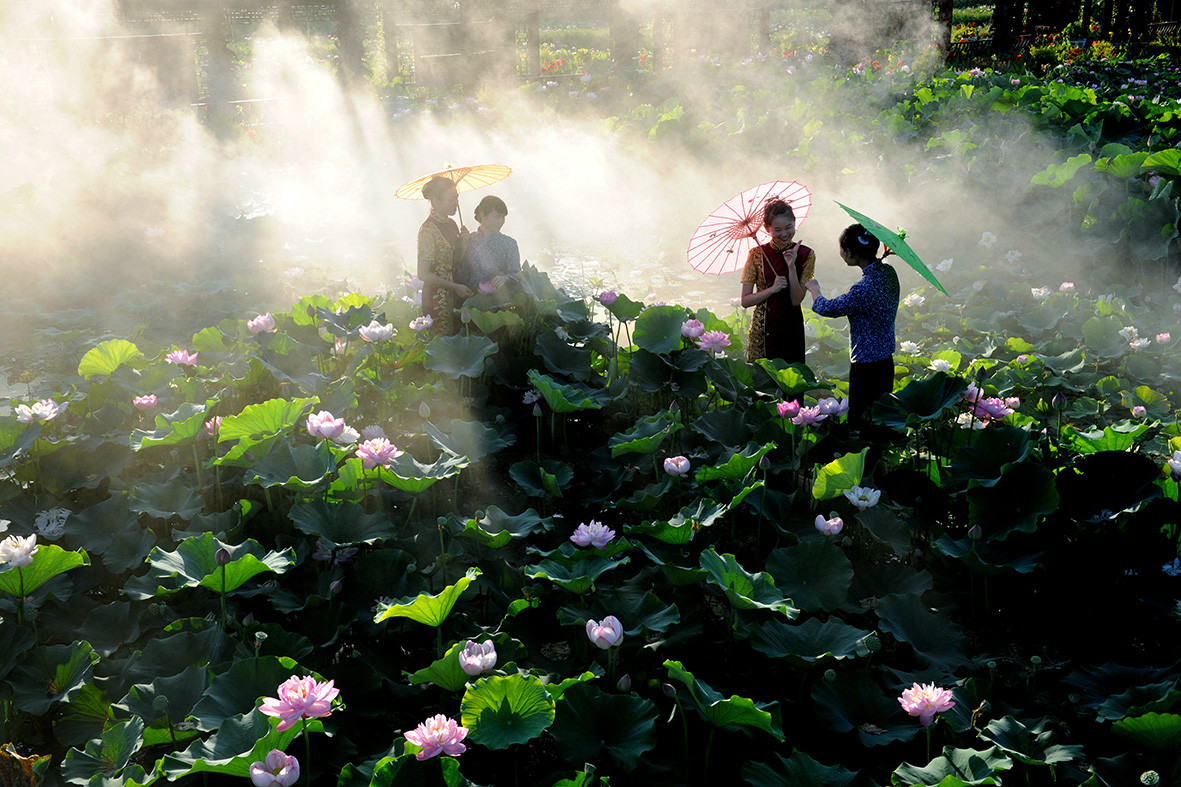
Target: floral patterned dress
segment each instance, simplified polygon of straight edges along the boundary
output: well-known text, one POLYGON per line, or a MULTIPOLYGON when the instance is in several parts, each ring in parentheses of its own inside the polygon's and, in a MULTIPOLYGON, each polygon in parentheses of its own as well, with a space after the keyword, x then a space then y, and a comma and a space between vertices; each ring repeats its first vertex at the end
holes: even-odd
MULTIPOLYGON (((747 344, 747 361, 752 363, 760 358, 780 358, 791 363, 804 363, 804 339, 802 307, 792 304, 789 289, 783 289, 755 307, 747 344)), ((764 244, 750 250, 742 275, 742 283, 753 283, 755 293, 765 289, 773 283, 776 275, 787 275, 785 252, 792 256, 800 285, 814 277, 815 252, 802 244, 793 244, 784 250, 777 249, 771 244, 764 244)))
MULTIPOLYGON (((419 270, 427 271, 443 279, 455 281, 461 246, 458 227, 451 218, 432 212, 420 228, 417 241, 419 270)), ((441 335, 452 335, 458 332, 459 321, 455 312, 458 305, 458 298, 455 292, 449 288, 423 283, 423 310, 433 318, 433 331, 441 335)))

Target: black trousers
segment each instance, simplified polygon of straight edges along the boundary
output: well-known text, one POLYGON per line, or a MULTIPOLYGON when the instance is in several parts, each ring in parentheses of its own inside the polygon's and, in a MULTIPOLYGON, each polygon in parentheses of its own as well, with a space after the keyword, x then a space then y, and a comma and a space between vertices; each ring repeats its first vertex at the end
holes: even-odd
POLYGON ((892 392, 894 379, 894 363, 892 356, 884 360, 851 364, 850 373, 849 404, 849 423, 863 423, 868 420, 870 409, 875 401, 884 394, 892 392))

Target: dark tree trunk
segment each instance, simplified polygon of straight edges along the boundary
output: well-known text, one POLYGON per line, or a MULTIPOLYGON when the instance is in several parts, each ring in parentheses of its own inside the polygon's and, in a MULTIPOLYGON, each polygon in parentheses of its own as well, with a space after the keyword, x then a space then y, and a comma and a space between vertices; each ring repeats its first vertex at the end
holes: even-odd
POLYGON ((939 27, 939 36, 937 44, 941 53, 945 60, 950 50, 952 27, 953 5, 953 0, 937 0, 936 4, 937 12, 937 19, 939 27))

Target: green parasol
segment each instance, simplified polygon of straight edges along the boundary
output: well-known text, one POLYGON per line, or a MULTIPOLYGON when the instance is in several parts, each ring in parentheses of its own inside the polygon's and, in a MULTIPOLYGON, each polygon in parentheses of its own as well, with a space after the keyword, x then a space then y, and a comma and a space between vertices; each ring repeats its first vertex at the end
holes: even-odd
POLYGON ((944 294, 948 295, 947 291, 923 262, 904 240, 906 234, 904 230, 897 232, 892 231, 876 221, 838 202, 837 204, 874 236, 885 245, 888 250, 903 260, 944 294))

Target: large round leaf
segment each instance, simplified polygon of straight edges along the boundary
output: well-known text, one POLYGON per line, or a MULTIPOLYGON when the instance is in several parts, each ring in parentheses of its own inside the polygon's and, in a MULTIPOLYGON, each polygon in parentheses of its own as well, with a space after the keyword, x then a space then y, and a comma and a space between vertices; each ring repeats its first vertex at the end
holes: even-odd
POLYGON ((917 720, 906 715, 901 709, 896 697, 889 696, 864 673, 850 673, 838 672, 836 680, 819 682, 812 694, 817 715, 834 731, 840 733, 856 732, 863 746, 873 746, 908 740, 916 736, 921 728, 917 720))
POLYGON ((484 678, 469 686, 461 702, 461 724, 469 730, 469 740, 491 749, 503 749, 536 738, 553 723, 555 715, 555 702, 537 677, 519 674, 505 677, 497 676, 484 678))
POLYGON ((111 375, 116 369, 125 364, 129 364, 143 355, 136 345, 129 341, 120 339, 113 339, 104 342, 89 350, 81 359, 78 369, 78 374, 88 380, 92 377, 100 375, 111 375))
POLYGON ((959 749, 949 746, 944 748, 943 753, 924 767, 907 764, 900 765, 892 774, 892 784, 910 787, 968 787, 976 785, 1000 785, 1001 781, 998 772, 1011 769, 1014 762, 996 747, 985 750, 959 749))
POLYGON ((13 568, 7 565, 4 570, 0 570, 0 590, 13 596, 30 595, 53 577, 77 567, 90 564, 89 557, 85 551, 80 550, 76 552, 64 550, 55 544, 38 544, 32 561, 28 566, 13 568))
POLYGON ((650 306, 637 318, 634 333, 634 341, 640 348, 656 354, 666 354, 682 348, 683 340, 681 330, 686 318, 686 314, 683 308, 675 306, 650 306))
POLYGON ((830 611, 838 607, 846 598, 854 575, 852 563, 840 547, 826 539, 810 537, 803 539, 794 546, 775 549, 769 554, 766 569, 775 578, 776 586, 792 599, 794 604, 807 611, 825 610, 830 611))
POLYGON ((66 645, 39 646, 31 650, 23 662, 11 672, 9 680, 15 707, 37 716, 44 715, 55 702, 68 701, 92 678, 94 666, 99 660, 99 655, 93 651, 88 642, 81 641, 66 645))
POLYGON ((566 690, 551 732, 568 761, 575 763, 600 762, 605 758, 616 768, 629 772, 639 764, 643 755, 655 746, 657 709, 651 701, 629 694, 609 694, 588 683, 581 683, 566 690))
POLYGON ((864 651, 866 641, 873 637, 875 633, 853 627, 835 617, 825 621, 812 617, 797 626, 778 620, 770 620, 749 631, 750 645, 771 658, 785 659, 799 667, 830 659, 840 660, 857 657, 864 651))
POLYGON ((483 374, 486 358, 499 351, 496 343, 484 336, 456 336, 438 336, 428 344, 426 351, 428 357, 424 363, 425 367, 457 380, 461 377, 475 378, 483 374))

